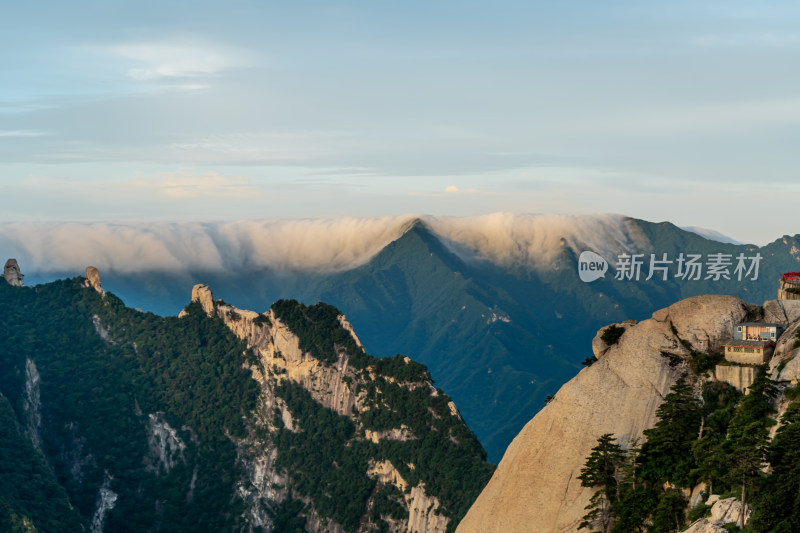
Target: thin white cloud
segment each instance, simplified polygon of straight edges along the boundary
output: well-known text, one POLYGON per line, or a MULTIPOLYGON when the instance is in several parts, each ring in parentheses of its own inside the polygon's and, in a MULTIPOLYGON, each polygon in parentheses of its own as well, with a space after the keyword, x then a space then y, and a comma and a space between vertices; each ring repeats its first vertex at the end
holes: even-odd
POLYGON ((216 163, 231 162, 303 161, 331 157, 347 149, 348 143, 352 143, 351 133, 343 131, 318 131, 306 133, 280 132, 276 133, 259 133, 247 132, 213 135, 191 139, 171 144, 167 147, 175 154, 190 156, 195 160, 211 161, 216 163))
POLYGON ((167 197, 177 199, 207 197, 246 197, 256 192, 248 179, 240 176, 228 176, 212 171, 201 174, 189 172, 169 172, 161 173, 158 180, 147 180, 141 179, 131 182, 135 187, 149 190, 167 197))
POLYGON ((145 42, 122 44, 109 47, 106 52, 131 64, 126 72, 129 77, 139 81, 153 81, 184 78, 204 78, 215 77, 227 69, 246 66, 251 63, 250 54, 245 51, 231 47, 194 41, 162 41, 158 42, 145 42))
POLYGON ((444 193, 448 195, 465 194, 471 194, 479 192, 476 188, 463 189, 455 185, 450 185, 444 188, 444 193))
POLYGON ((50 135, 50 133, 42 131, 32 130, 0 130, 0 137, 17 137, 21 138, 34 137, 40 137, 50 135))

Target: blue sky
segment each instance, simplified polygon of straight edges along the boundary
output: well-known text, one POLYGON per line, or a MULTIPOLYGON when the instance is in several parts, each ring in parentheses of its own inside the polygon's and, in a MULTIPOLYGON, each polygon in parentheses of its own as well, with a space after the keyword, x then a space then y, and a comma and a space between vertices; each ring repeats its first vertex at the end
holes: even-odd
POLYGON ((717 229, 740 240, 762 243, 800 230, 795 214, 800 184, 800 5, 795 2, 647 2, 641 1, 413 2, 75 2, 7 2, 0 12, 0 221, 105 220, 135 221, 367 216, 419 213, 464 216, 500 211, 542 213, 615 213, 717 229))

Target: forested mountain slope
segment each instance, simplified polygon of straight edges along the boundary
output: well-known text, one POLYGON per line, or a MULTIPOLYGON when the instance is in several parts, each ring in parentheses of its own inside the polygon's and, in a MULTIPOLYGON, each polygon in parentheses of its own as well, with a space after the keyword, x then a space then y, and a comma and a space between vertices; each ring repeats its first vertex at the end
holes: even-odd
POLYGON ((162 317, 128 308, 117 298, 81 277, 30 287, 13 287, 0 279, 0 407, 2 480, 0 494, 0 524, 7 531, 253 531, 452 531, 491 474, 483 449, 444 393, 432 387, 426 368, 406 358, 375 359, 366 354, 337 310, 323 303, 311 308, 293 301, 280 301, 264 314, 245 312, 211 299, 209 290, 197 288, 192 302, 179 317, 162 317))

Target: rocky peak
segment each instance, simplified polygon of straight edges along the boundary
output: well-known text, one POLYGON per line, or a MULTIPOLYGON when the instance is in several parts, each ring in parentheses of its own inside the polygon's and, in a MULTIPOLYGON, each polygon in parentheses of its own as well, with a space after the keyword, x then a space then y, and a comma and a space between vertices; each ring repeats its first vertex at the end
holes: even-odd
POLYGON ((98 269, 93 266, 88 266, 85 271, 85 276, 87 280, 87 286, 93 287, 97 292, 103 296, 105 296, 105 292, 102 288, 98 269))
POLYGON ((24 286, 23 278, 24 276, 21 272, 18 263, 16 259, 11 258, 6 261, 4 268, 4 278, 11 286, 24 286))
POLYGON ((492 478, 459 526, 457 532, 528 532, 532 523, 540 533, 576 531, 594 490, 582 486, 578 477, 587 457, 601 434, 611 433, 617 436, 621 445, 626 448, 632 440, 642 438, 644 430, 654 426, 657 420, 656 411, 674 383, 681 377, 689 375, 690 352, 679 340, 689 341, 695 349, 705 351, 717 349, 722 341, 730 336, 733 325, 744 320, 755 308, 732 296, 705 295, 686 299, 654 313, 651 319, 628 325, 617 343, 611 346, 595 346, 606 351, 596 363, 582 370, 559 390, 552 400, 528 423, 510 445, 492 478))
POLYGON ((192 290, 192 302, 198 302, 206 312, 210 316, 214 314, 214 301, 212 292, 208 285, 202 284, 196 284, 192 290))

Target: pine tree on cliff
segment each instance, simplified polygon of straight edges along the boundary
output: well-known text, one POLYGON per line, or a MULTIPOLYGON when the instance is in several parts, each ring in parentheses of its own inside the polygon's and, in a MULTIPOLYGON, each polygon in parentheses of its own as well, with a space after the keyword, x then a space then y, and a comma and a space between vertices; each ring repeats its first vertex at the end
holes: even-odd
POLYGON ((765 493, 748 526, 757 532, 785 532, 800 531, 800 446, 800 403, 791 403, 782 417, 782 426, 778 430, 769 449, 768 455, 774 472, 768 482, 764 486, 765 493))
POLYGON ((691 444, 697 437, 702 421, 702 417, 700 401, 694 397, 692 388, 682 377, 673 386, 656 413, 659 420, 654 427, 643 432, 647 440, 642 447, 642 477, 654 483, 666 480, 678 486, 687 487, 691 485, 691 472, 695 467, 691 444))
POLYGON ((589 504, 585 509, 589 511, 582 519, 578 529, 599 527, 602 533, 609 533, 612 521, 612 504, 619 499, 618 469, 622 468, 625 458, 625 453, 619 445, 615 442, 612 434, 604 434, 598 439, 598 443, 593 449, 578 477, 583 487, 594 487, 598 489, 591 499, 589 504))
POLYGON ((778 393, 773 381, 768 377, 766 364, 758 368, 753 384, 749 388, 749 393, 742 400, 730 424, 728 436, 728 463, 729 467, 727 479, 734 486, 741 484, 741 510, 738 522, 740 528, 744 528, 744 514, 748 487, 763 474, 761 470, 765 462, 769 438, 768 428, 776 422, 767 416, 774 411, 771 401, 778 393))

